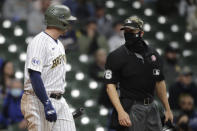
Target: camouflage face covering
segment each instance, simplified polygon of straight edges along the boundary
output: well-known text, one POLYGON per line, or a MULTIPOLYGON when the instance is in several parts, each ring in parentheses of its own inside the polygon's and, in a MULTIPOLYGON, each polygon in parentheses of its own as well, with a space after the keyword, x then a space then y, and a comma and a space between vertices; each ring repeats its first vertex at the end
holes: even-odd
POLYGON ((143 30, 143 21, 139 18, 135 16, 131 17, 130 17, 125 20, 122 28, 120 29, 123 30, 126 28, 129 28, 133 30, 140 29, 138 30, 143 30))

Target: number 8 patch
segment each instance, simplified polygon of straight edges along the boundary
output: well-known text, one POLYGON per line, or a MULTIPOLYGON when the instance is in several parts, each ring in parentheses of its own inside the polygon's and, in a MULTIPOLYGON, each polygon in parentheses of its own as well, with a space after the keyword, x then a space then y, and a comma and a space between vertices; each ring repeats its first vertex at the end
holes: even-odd
POLYGON ((111 79, 112 77, 112 71, 110 70, 106 70, 105 73, 105 78, 107 79, 111 79))

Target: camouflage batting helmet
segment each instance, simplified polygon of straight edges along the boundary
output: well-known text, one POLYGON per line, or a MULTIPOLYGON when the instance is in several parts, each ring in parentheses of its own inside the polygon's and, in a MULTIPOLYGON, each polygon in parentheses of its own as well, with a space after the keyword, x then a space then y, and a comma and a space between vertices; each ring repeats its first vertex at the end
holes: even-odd
POLYGON ((45 21, 46 25, 51 27, 55 27, 59 29, 64 30, 68 28, 69 22, 69 21, 73 21, 76 20, 76 17, 72 16, 70 10, 67 6, 63 5, 53 5, 49 7, 48 8, 45 13, 45 21))
POLYGON ((133 30, 140 29, 138 30, 143 30, 143 21, 139 18, 135 16, 134 16, 127 18, 124 22, 123 27, 120 29, 123 30, 126 28, 129 28, 133 30))

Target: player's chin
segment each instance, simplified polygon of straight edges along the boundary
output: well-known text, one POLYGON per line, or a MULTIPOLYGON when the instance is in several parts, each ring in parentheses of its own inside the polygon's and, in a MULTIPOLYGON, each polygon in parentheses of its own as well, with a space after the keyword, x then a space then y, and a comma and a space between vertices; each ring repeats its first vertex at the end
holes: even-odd
POLYGON ((68 30, 62 30, 61 32, 62 36, 66 35, 67 31, 68 30))

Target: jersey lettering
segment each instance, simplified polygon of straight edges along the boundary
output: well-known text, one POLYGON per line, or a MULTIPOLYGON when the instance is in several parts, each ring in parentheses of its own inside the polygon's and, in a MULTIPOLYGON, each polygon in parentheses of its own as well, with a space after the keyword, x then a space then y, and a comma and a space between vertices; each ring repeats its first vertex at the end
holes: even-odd
POLYGON ((66 62, 66 56, 65 55, 61 55, 59 56, 52 61, 53 64, 51 68, 52 69, 56 67, 63 62, 67 63, 66 62))

